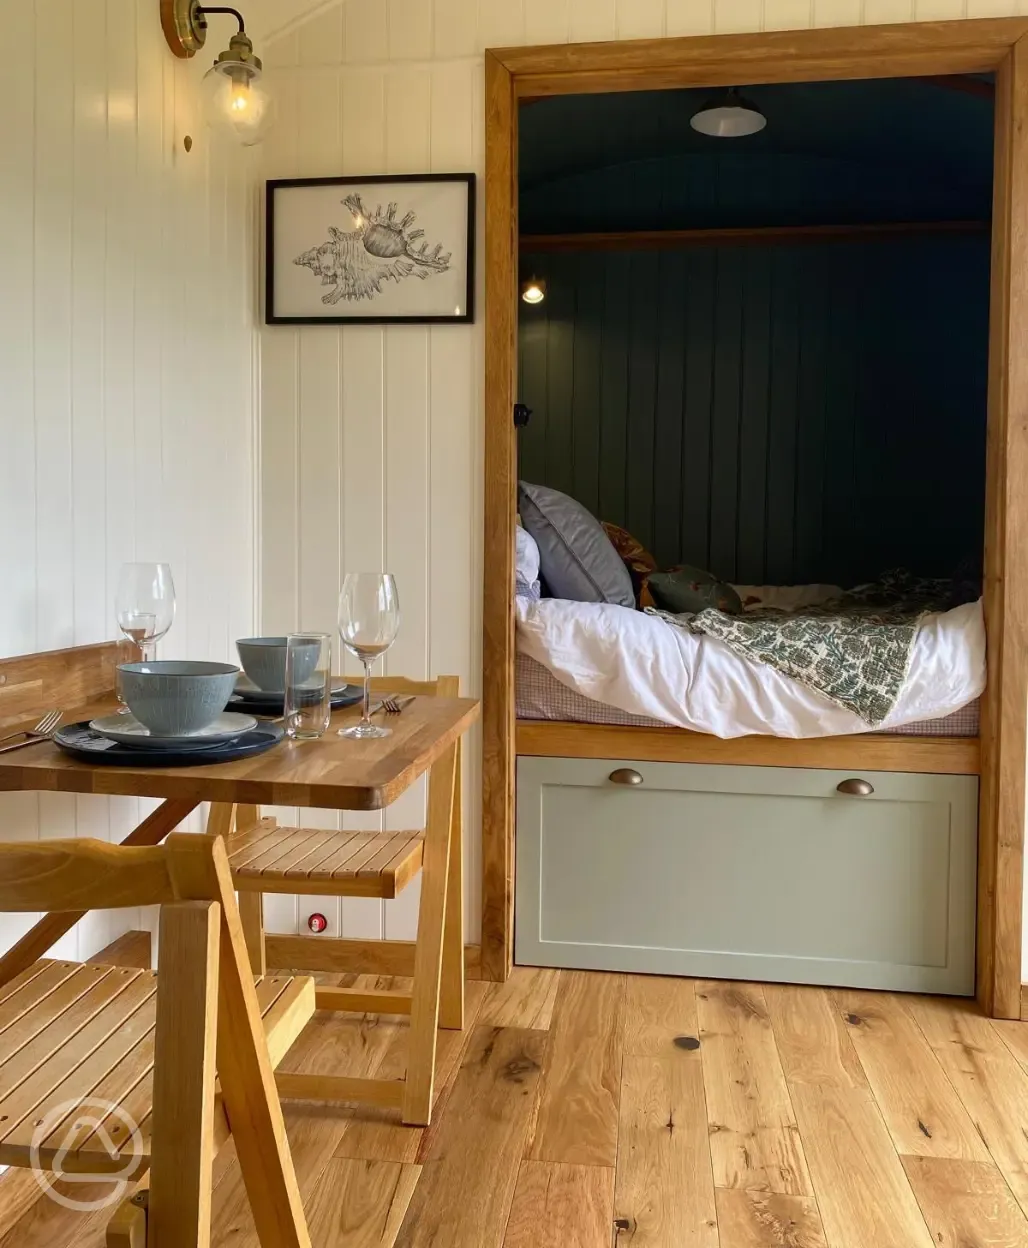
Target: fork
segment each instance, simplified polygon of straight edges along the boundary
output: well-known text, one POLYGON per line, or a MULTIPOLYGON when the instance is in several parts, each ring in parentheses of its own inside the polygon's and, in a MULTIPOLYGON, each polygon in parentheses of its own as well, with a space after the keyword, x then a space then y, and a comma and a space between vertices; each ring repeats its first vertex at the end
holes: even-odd
POLYGON ((34 728, 26 730, 18 730, 0 738, 0 742, 5 742, 20 736, 24 736, 30 739, 42 739, 51 737, 61 721, 64 712, 57 710, 51 710, 44 715, 34 728))
POLYGON ((406 697, 397 697, 389 696, 382 699, 380 706, 387 714, 399 714, 416 699, 414 695, 410 695, 406 697))

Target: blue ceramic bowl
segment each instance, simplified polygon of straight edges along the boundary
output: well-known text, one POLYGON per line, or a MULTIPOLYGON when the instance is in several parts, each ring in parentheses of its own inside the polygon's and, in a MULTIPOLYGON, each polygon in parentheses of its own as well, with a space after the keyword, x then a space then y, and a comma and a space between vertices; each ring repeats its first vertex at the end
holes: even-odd
MULTIPOLYGON (((285 689, 285 671, 287 644, 287 636, 272 636, 241 639, 236 642, 241 665, 247 676, 259 689, 274 693, 283 693, 285 689)), ((293 680, 297 684, 302 684, 310 678, 314 671, 319 657, 320 649, 318 642, 313 641, 303 646, 303 652, 294 658, 293 680)))
POLYGON ((239 668, 223 662, 169 661, 127 663, 120 666, 122 696, 136 719, 158 736, 183 736, 202 731, 223 711, 234 690, 239 668))

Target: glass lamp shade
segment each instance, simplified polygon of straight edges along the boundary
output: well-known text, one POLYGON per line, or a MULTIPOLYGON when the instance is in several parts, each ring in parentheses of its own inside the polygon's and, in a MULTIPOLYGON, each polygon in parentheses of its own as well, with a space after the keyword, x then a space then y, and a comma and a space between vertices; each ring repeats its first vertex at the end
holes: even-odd
POLYGON ((256 145, 262 141, 274 123, 274 101, 263 85, 261 71, 255 66, 234 61, 217 62, 204 76, 201 87, 205 120, 212 129, 244 146, 256 145))
POLYGON ((723 138, 742 137, 754 134, 764 129, 767 123, 766 117, 752 104, 744 99, 734 90, 730 90, 720 99, 711 101, 691 118, 690 123, 693 129, 708 136, 723 138))

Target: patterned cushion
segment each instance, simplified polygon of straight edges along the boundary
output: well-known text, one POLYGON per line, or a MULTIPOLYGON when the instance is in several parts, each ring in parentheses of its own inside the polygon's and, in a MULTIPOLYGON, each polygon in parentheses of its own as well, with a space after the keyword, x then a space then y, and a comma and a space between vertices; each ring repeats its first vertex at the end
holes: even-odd
POLYGON ((738 594, 732 586, 720 581, 710 573, 700 569, 685 565, 669 571, 652 573, 648 579, 648 586, 659 608, 675 613, 697 613, 709 607, 731 614, 739 614, 742 610, 742 605, 738 594))
POLYGON ((637 604, 640 608, 656 605, 647 585, 648 576, 657 570, 658 565, 653 555, 627 530, 609 522, 602 522, 602 526, 615 549, 627 568, 631 577, 637 604))

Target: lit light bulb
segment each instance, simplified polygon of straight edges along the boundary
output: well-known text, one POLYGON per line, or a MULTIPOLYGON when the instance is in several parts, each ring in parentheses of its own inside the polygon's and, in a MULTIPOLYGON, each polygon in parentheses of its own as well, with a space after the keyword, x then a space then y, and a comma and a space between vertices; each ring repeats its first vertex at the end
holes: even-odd
POLYGON ((249 83, 245 80, 234 80, 232 86, 230 100, 230 109, 236 113, 244 113, 249 107, 249 83))
POLYGON ((261 143, 274 121, 274 104, 264 87, 259 62, 255 59, 246 61, 231 59, 220 60, 205 74, 202 84, 205 120, 212 129, 245 146, 261 143))
POLYGON ((523 301, 531 305, 535 305, 540 303, 544 300, 546 291, 546 282, 532 278, 522 284, 521 297, 523 301))

